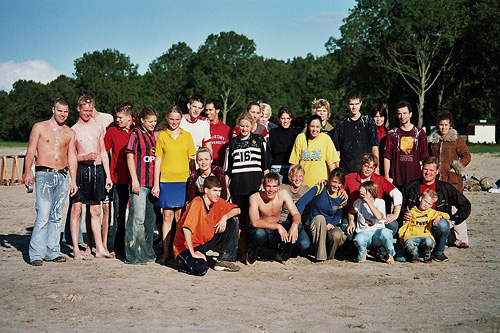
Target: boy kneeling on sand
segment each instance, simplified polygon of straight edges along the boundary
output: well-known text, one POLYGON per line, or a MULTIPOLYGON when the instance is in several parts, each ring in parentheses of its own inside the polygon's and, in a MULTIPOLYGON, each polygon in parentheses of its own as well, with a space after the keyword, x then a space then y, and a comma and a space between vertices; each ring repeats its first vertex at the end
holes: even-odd
POLYGON ((175 257, 182 265, 181 271, 194 275, 204 276, 209 268, 205 254, 208 251, 214 249, 221 243, 219 260, 213 269, 223 271, 239 271, 240 267, 235 264, 237 252, 238 238, 238 223, 233 217, 240 213, 240 209, 235 205, 220 198, 221 190, 221 184, 218 178, 214 176, 208 176, 205 180, 203 186, 203 195, 194 198, 191 202, 182 216, 177 229, 173 247, 175 257))
POLYGON ((412 263, 419 263, 419 257, 422 256, 425 263, 432 263, 431 254, 435 244, 435 240, 431 232, 432 225, 437 226, 442 217, 447 220, 450 218, 449 214, 431 209, 439 197, 434 190, 426 189, 422 194, 419 199, 420 200, 419 207, 414 207, 409 211, 413 214, 411 220, 406 221, 399 231, 399 236, 401 244, 404 244, 404 248, 412 257, 412 263))

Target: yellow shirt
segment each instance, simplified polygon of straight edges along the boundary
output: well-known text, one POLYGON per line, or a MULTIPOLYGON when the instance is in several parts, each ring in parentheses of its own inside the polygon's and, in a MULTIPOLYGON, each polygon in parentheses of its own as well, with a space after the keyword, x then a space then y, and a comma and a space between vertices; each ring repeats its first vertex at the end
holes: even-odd
POLYGON ((449 214, 442 212, 437 211, 431 208, 424 211, 421 211, 418 207, 414 207, 410 210, 413 214, 411 221, 406 221, 402 227, 398 230, 399 237, 405 241, 410 238, 425 237, 431 237, 434 239, 431 232, 431 229, 433 221, 437 216, 441 215, 443 218, 448 220, 450 218, 449 214))
POLYGON ((186 182, 190 174, 189 163, 189 157, 196 154, 192 137, 190 133, 181 129, 176 139, 171 136, 171 132, 167 129, 159 134, 156 144, 155 156, 162 157, 160 169, 160 182, 186 182))
POLYGON ((328 166, 339 161, 338 154, 330 137, 326 133, 321 133, 316 139, 307 141, 305 133, 301 133, 296 138, 289 161, 292 164, 299 164, 304 168, 305 172, 303 183, 304 185, 313 186, 319 181, 328 178, 329 171, 328 166))

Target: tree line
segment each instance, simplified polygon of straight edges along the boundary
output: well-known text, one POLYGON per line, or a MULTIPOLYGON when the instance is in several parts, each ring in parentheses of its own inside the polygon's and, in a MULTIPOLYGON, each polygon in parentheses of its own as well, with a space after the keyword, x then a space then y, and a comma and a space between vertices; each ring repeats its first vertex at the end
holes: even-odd
POLYGON ((89 89, 95 96, 98 111, 112 113, 115 105, 128 100, 138 108, 151 104, 159 113, 162 119, 169 106, 176 104, 184 108, 188 98, 194 91, 207 97, 219 99, 223 105, 223 120, 231 126, 250 100, 266 102, 272 106, 274 113, 282 106, 290 106, 300 123, 310 114, 311 102, 316 98, 326 98, 331 104, 331 120, 333 124, 347 113, 344 98, 350 90, 361 91, 364 103, 362 111, 367 113, 373 104, 381 103, 388 107, 390 124, 395 124, 394 106, 400 99, 407 99, 413 106, 413 122, 422 126, 434 124, 437 113, 444 109, 450 110, 456 118, 458 128, 472 121, 486 118, 500 120, 500 0, 398 0, 394 1, 370 0, 358 0, 341 27, 341 37, 331 38, 324 44, 328 54, 321 56, 296 57, 286 61, 257 56, 255 41, 233 31, 210 34, 196 52, 183 42, 172 45, 167 51, 150 63, 145 74, 140 75, 128 56, 114 49, 108 49, 86 53, 74 61, 75 72, 73 77, 61 76, 47 84, 23 80, 16 81, 11 92, 0 91, 0 136, 1 140, 26 141, 33 123, 50 118, 52 102, 60 96, 69 99, 71 111, 68 124, 72 125, 76 120, 76 103, 79 92, 89 89))

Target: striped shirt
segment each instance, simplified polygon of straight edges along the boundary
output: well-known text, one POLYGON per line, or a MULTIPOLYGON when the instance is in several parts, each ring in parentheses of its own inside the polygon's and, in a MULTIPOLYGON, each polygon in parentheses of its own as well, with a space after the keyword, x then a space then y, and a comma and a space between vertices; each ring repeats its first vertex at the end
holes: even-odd
POLYGON ((235 194, 246 195, 254 192, 259 189, 263 176, 263 172, 269 168, 269 164, 266 151, 264 138, 260 134, 251 133, 248 139, 243 140, 238 136, 231 139, 226 154, 226 159, 224 167, 224 171, 230 178, 230 192, 235 194))
POLYGON ((135 162, 138 181, 141 187, 153 187, 154 172, 155 148, 156 141, 153 133, 147 131, 141 127, 136 127, 130 133, 129 138, 125 149, 126 153, 133 153, 135 162))

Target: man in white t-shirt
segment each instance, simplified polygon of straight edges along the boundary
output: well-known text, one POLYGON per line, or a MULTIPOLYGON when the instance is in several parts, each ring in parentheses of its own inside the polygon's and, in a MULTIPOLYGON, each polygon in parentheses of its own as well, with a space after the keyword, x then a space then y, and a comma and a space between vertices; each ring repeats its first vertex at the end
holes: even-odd
POLYGON ((188 113, 183 116, 181 120, 180 127, 190 133, 193 139, 196 151, 203 146, 208 147, 212 151, 210 128, 210 122, 204 117, 200 117, 201 112, 203 111, 204 105, 204 99, 202 95, 198 94, 193 94, 189 99, 189 101, 187 105, 188 109, 188 113))

